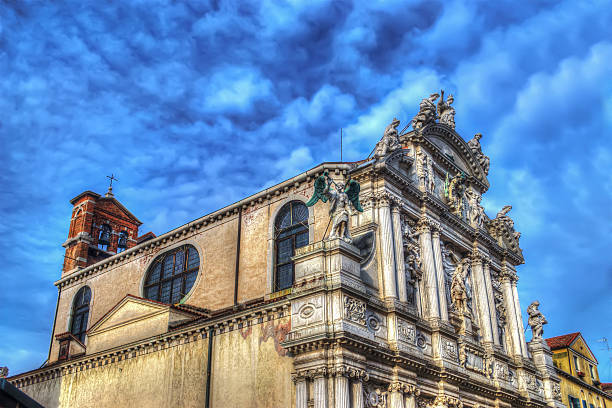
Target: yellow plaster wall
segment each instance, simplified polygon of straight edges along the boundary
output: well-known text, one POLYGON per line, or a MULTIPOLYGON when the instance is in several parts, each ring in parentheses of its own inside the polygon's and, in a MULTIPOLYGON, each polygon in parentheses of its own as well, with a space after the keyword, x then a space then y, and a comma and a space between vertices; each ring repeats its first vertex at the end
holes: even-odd
POLYGON ((282 318, 216 336, 214 340, 212 364, 211 407, 237 408, 241 407, 264 408, 291 407, 294 401, 293 390, 293 385, 291 381, 292 359, 286 355, 280 344, 290 329, 290 318, 282 318))
POLYGON ((48 408, 59 407, 165 407, 181 407, 204 406, 208 339, 200 339, 192 342, 98 367, 75 372, 55 379, 24 387, 20 389, 48 408))

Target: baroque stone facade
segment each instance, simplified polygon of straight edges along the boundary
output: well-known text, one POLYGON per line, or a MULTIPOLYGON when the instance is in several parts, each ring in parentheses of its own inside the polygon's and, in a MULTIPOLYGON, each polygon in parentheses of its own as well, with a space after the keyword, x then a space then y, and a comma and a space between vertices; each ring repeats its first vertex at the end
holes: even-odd
MULTIPOLYGON (((436 106, 437 93, 422 101, 411 131, 399 135, 396 118, 386 129, 373 157, 356 163, 325 163, 280 184, 90 266, 65 272, 55 285, 59 288, 58 309, 49 359, 45 367, 10 378, 13 383, 46 406, 122 406, 127 405, 241 407, 349 408, 482 407, 562 407, 555 394, 560 381, 553 367, 545 362, 551 353, 539 339, 528 346, 522 328, 522 311, 518 296, 516 267, 523 263, 519 235, 506 208, 491 220, 479 202, 488 189, 489 158, 484 155, 478 138, 469 143, 456 133, 451 95, 436 106), (347 206, 350 239, 329 238, 330 216, 326 205, 302 206, 312 196, 315 180, 324 174, 340 185, 350 179, 359 182, 362 212, 347 206), (165 287, 150 283, 157 262, 179 248, 191 248, 198 253, 197 278, 184 277, 178 302, 163 301, 165 287), (76 296, 85 285, 91 289, 86 337, 82 342, 70 335, 76 296), (295 249, 288 257, 282 250, 287 239, 295 249), (122 389, 120 397, 108 397, 116 386, 122 389)), ((187 274, 175 268, 177 277, 187 274)))

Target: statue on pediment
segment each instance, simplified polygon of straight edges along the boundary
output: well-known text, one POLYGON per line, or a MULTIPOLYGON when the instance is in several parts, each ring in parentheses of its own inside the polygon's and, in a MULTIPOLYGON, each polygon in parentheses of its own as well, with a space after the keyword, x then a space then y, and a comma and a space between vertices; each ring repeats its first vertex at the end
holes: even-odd
POLYGON ((352 239, 349 231, 349 222, 350 204, 359 212, 364 212, 359 201, 360 184, 355 180, 349 179, 346 189, 343 182, 337 183, 330 178, 326 170, 323 175, 319 176, 314 183, 314 193, 312 197, 305 205, 311 207, 320 200, 325 203, 329 200, 331 204, 329 212, 332 222, 332 226, 329 239, 340 238, 348 243, 352 243, 352 239), (333 183, 336 189, 331 189, 333 183))
POLYGON ((444 97, 444 92, 445 91, 441 90, 441 96, 438 102, 437 107, 437 111, 439 118, 439 123, 445 124, 455 130, 455 118, 454 120, 455 113, 455 109, 451 106, 454 101, 453 94, 449 95, 445 102, 444 97))
POLYGON ((392 122, 386 127, 382 137, 376 145, 374 151, 374 158, 379 159, 385 157, 389 153, 398 149, 402 147, 399 140, 399 134, 397 128, 401 122, 395 117, 392 122))
POLYGON ((425 98, 421 101, 418 114, 412 119, 412 123, 413 129, 418 130, 431 123, 435 123, 437 116, 437 109, 435 103, 435 101, 441 96, 437 93, 433 93, 427 98, 425 98))
POLYGON ((476 133, 472 139, 467 142, 468 146, 472 152, 476 157, 485 174, 487 176, 489 172, 490 162, 490 158, 483 153, 480 141, 482 137, 482 133, 476 133))
POLYGON ((531 340, 538 340, 542 339, 543 331, 543 325, 548 323, 546 319, 542 313, 538 309, 540 303, 536 300, 529 305, 527 309, 528 317, 528 323, 532 330, 533 335, 531 340))

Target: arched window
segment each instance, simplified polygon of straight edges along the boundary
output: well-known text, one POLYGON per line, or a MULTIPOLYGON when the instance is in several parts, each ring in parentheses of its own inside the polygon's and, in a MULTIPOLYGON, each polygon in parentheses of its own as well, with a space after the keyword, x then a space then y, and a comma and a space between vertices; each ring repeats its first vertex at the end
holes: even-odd
POLYGON ((305 204, 299 201, 293 201, 283 206, 277 216, 275 222, 275 268, 274 291, 286 289, 293 285, 294 277, 294 264, 291 259, 294 255, 296 249, 307 245, 309 241, 308 232, 308 209, 305 204))
POLYGON ((80 341, 84 343, 88 320, 89 312, 89 306, 91 298, 91 289, 87 286, 83 286, 77 293, 73 301, 72 318, 70 332, 80 341))
POLYGON ((103 224, 100 229, 99 235, 98 238, 98 248, 99 248, 103 250, 107 250, 110 243, 111 231, 111 229, 109 225, 105 224, 103 224))
POLYGON ((169 304, 173 304, 177 303, 190 291, 194 284, 199 270, 200 260, 197 250, 191 245, 185 245, 181 247, 167 252, 157 257, 151 265, 147 273, 144 288, 144 297, 153 300, 169 304))
POLYGON ((123 231, 119 233, 117 248, 117 253, 123 252, 127 247, 127 240, 128 236, 126 231, 123 231))

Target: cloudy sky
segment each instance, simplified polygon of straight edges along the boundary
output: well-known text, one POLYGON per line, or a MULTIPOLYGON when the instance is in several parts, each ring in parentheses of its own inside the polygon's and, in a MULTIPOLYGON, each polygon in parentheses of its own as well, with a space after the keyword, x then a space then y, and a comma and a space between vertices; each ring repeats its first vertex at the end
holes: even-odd
POLYGON ((344 160, 358 160, 367 156, 394 115, 405 124, 416 113, 420 99, 442 88, 455 95, 457 130, 466 140, 481 131, 483 150, 491 157, 490 188, 482 201, 491 217, 504 205, 510 203, 527 264, 519 267, 519 292, 524 313, 529 302, 538 298, 549 321, 545 337, 581 331, 599 360, 602 380, 612 382, 611 354, 598 339, 612 339, 612 87, 612 8, 609 2, 543 1, 360 1, 309 1, 191 2, 190 6, 171 1, 97 2, 5 2, 0 5, 0 189, 0 252, 4 254, 0 290, 0 366, 8 365, 12 374, 36 368, 46 360, 60 273, 71 208, 68 200, 87 189, 105 193, 111 172, 118 177, 114 194, 144 223, 141 232, 162 233, 324 162, 339 160, 338 129, 344 128, 344 160))

